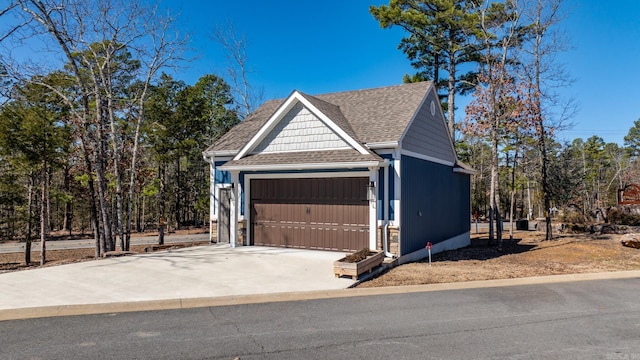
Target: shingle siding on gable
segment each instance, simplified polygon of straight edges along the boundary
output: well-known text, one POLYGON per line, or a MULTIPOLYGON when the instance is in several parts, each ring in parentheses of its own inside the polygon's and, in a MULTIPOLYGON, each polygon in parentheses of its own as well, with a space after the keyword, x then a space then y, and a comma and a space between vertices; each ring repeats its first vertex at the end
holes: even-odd
POLYGON ((256 148, 253 153, 267 153, 289 151, 297 151, 331 149, 340 149, 351 148, 348 144, 323 122, 306 108, 300 104, 296 104, 256 148))
POLYGON ((408 130, 402 142, 403 149, 450 162, 455 162, 456 158, 451 146, 447 132, 447 128, 440 115, 437 103, 438 100, 433 92, 430 93, 423 105, 418 111, 415 119, 408 130), (436 105, 436 110, 435 115, 431 115, 430 105, 433 100, 436 105))

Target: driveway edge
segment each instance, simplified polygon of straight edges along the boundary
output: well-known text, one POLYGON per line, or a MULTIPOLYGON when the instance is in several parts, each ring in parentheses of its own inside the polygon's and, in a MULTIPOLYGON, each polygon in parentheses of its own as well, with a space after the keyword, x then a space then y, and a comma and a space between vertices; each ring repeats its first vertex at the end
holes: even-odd
POLYGON ((487 280, 465 282, 368 288, 354 288, 346 289, 247 295, 237 295, 217 297, 170 299, 165 299, 146 301, 68 305, 64 305, 0 310, 0 321, 65 316, 86 315, 147 311, 186 309, 191 308, 251 304, 277 302, 319 300, 333 298, 339 298, 424 292, 514 286, 571 282, 579 281, 640 278, 640 269, 630 271, 554 275, 523 278, 487 280))

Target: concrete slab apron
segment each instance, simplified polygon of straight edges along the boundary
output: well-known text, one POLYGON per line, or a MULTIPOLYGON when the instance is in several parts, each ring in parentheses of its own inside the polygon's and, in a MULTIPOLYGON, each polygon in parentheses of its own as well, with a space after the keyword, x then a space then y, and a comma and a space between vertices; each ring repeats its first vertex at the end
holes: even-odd
POLYGON ((333 274, 333 261, 343 257, 344 253, 261 247, 242 247, 233 249, 225 245, 210 245, 148 254, 98 260, 31 270, 0 274, 0 310, 63 305, 93 304, 211 297, 289 292, 344 289, 352 285, 354 281, 343 278, 336 279, 333 274))

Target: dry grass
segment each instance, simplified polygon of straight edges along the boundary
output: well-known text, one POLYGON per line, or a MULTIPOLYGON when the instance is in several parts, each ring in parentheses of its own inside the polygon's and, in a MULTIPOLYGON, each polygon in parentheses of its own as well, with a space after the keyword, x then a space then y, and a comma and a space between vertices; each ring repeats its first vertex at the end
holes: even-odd
POLYGON ((371 287, 411 285, 525 277, 564 274, 632 270, 640 270, 640 250, 622 246, 620 242, 621 235, 564 235, 551 241, 543 241, 544 234, 536 232, 516 232, 513 242, 506 241, 503 252, 487 245, 486 234, 472 235, 472 245, 466 248, 433 255, 431 266, 425 261, 399 266, 372 280, 363 283, 358 287, 371 287))

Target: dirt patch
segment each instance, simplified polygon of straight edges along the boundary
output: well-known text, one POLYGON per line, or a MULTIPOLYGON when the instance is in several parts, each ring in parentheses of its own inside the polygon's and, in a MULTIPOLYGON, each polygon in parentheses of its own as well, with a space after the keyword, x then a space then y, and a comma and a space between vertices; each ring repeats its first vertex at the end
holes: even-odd
POLYGON ((433 256, 431 265, 424 261, 399 266, 376 278, 358 285, 361 287, 376 287, 457 282, 479 280, 500 279, 563 274, 632 270, 640 270, 640 250, 623 246, 620 241, 621 235, 612 234, 602 235, 586 235, 581 234, 563 235, 551 241, 544 241, 544 233, 523 231, 514 233, 514 241, 506 241, 502 251, 488 245, 487 233, 473 234, 471 246, 462 249, 440 253, 433 256))
POLYGON ((359 262, 366 259, 370 254, 372 252, 367 248, 360 250, 352 254, 347 255, 344 259, 344 262, 349 263, 354 263, 359 262))

